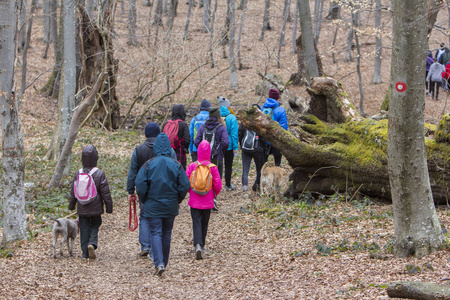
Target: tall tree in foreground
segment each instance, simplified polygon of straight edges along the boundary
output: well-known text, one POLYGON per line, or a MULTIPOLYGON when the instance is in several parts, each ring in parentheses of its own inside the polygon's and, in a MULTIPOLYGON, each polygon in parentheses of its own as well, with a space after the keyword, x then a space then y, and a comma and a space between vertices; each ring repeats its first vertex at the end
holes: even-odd
POLYGON ((305 0, 298 0, 299 12, 300 16, 300 20, 302 35, 301 33, 302 40, 303 52, 307 75, 307 82, 310 83, 310 77, 319 77, 319 71, 316 58, 315 43, 314 45, 313 33, 310 10, 309 1, 305 0))
POLYGON ((403 257, 414 255, 419 257, 426 255, 444 245, 445 241, 435 209, 431 189, 427 165, 427 160, 424 136, 424 109, 425 105, 423 77, 427 51, 427 21, 426 14, 428 10, 427 1, 419 0, 394 0, 394 12, 392 48, 390 99, 388 126, 388 167, 394 213, 394 235, 395 239, 394 250, 397 255, 403 257))
POLYGON ((0 54, 0 97, 3 157, 2 161, 3 175, 3 238, 2 243, 25 239, 28 233, 27 226, 25 208, 24 175, 23 137, 19 120, 18 105, 13 93, 14 67, 16 44, 17 16, 17 2, 9 0, 0 0, 0 35, 1 39, 0 54))
POLYGON ((376 33, 375 41, 376 39, 375 46, 374 69, 373 78, 372 82, 375 84, 379 84, 382 82, 381 77, 382 52, 382 41, 381 36, 382 38, 381 29, 381 0, 376 0, 375 3, 375 25, 376 33))

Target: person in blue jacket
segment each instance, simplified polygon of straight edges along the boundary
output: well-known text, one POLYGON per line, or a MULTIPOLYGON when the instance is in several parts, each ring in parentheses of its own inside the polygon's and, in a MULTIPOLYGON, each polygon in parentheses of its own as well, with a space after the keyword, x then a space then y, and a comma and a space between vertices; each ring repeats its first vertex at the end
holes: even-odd
MULTIPOLYGON (((273 120, 277 122, 286 130, 288 130, 288 125, 286 112, 284 108, 280 106, 278 100, 280 96, 280 92, 275 88, 269 89, 269 95, 261 109, 264 113, 266 111, 265 108, 268 108, 273 120)), ((273 154, 276 167, 281 165, 281 160, 282 156, 279 150, 275 148, 267 142, 268 146, 268 150, 266 153, 266 157, 265 161, 267 161, 269 154, 273 154)))
POLYGON ((197 148, 194 143, 195 138, 196 139, 198 131, 201 125, 203 125, 205 121, 209 118, 209 108, 211 107, 211 103, 207 100, 205 99, 201 102, 200 109, 200 113, 193 117, 190 123, 189 129, 190 137, 190 142, 189 149, 191 154, 192 162, 198 161, 197 160, 198 156, 197 155, 197 148))
POLYGON ((225 177, 225 187, 227 191, 235 190, 235 185, 231 184, 232 170, 234 157, 238 156, 239 143, 238 134, 238 129, 239 127, 236 116, 231 113, 229 109, 230 105, 230 101, 224 97, 219 97, 220 113, 221 117, 225 118, 225 123, 229 139, 229 144, 227 150, 224 155, 225 177))
POLYGON ((153 148, 156 157, 144 163, 138 173, 135 181, 137 194, 144 203, 144 208, 142 212, 142 217, 143 226, 147 226, 150 230, 151 240, 151 249, 153 256, 156 270, 154 274, 161 276, 167 266, 169 258, 172 231, 175 217, 179 214, 179 205, 185 197, 190 187, 190 183, 181 164, 171 157, 171 145, 168 136, 164 133, 160 133, 156 138, 153 148))

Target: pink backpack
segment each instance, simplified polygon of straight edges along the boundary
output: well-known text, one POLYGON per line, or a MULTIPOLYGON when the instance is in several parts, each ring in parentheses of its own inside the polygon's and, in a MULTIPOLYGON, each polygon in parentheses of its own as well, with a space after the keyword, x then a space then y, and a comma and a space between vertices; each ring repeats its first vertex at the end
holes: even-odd
POLYGON ((80 169, 78 174, 77 179, 74 184, 74 194, 77 199, 79 204, 86 205, 92 202, 96 198, 97 194, 97 190, 93 179, 91 175, 99 169, 95 167, 88 173, 83 172, 83 169, 80 169))

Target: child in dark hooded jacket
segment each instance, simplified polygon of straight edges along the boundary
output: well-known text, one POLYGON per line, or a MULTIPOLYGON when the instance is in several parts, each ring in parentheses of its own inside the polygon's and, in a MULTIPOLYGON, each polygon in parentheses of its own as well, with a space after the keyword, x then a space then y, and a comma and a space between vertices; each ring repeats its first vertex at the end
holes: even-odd
MULTIPOLYGON (((74 186, 80 172, 80 169, 76 172, 73 179, 69 202, 69 210, 74 210, 76 205, 79 218, 80 240, 83 259, 95 259, 96 257, 95 251, 98 246, 98 232, 102 222, 101 216, 104 212, 104 206, 106 206, 106 213, 113 213, 113 204, 108 183, 105 175, 103 171, 97 168, 92 174, 92 179, 94 180, 97 194, 93 201, 82 206, 75 197, 74 186)), ((88 173, 94 168, 96 168, 98 159, 98 150, 92 145, 87 145, 82 152, 82 171, 88 173)))

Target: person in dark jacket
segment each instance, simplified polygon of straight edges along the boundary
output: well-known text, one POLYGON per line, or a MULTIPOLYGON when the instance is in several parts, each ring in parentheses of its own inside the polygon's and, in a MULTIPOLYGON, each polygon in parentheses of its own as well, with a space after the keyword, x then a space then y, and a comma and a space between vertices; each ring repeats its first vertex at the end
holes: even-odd
MULTIPOLYGON (((280 92, 274 88, 269 90, 269 95, 261 109, 263 112, 265 108, 270 108, 272 111, 271 115, 273 120, 277 122, 286 130, 288 130, 288 125, 286 112, 284 108, 280 106, 278 100, 280 96, 280 92)), ((266 156, 265 160, 267 161, 269 154, 273 154, 276 167, 281 165, 282 155, 279 150, 275 148, 268 143, 268 154, 266 151, 266 156)))
MULTIPOLYGON (((160 128, 159 125, 153 122, 149 122, 145 128, 145 137, 147 138, 145 142, 134 149, 131 159, 127 180, 127 184, 128 200, 131 201, 135 196, 135 179, 139 170, 144 163, 155 156, 153 147, 156 137, 160 132, 160 128)), ((138 257, 146 257, 149 255, 151 247, 150 238, 150 232, 146 231, 147 228, 142 226, 142 217, 143 199, 139 199, 140 212, 139 221, 139 242, 141 246, 141 250, 138 257)), ((173 151, 173 158, 177 157, 173 151)))
POLYGON ((146 162, 139 171, 135 181, 136 185, 136 191, 140 199, 144 200, 144 208, 142 213, 142 217, 143 226, 147 226, 150 231, 151 237, 151 249, 154 259, 154 265, 156 269, 155 275, 161 275, 165 270, 168 264, 170 249, 171 235, 175 217, 179 214, 179 205, 185 197, 190 187, 190 183, 183 168, 179 162, 171 158, 171 145, 168 136, 164 133, 160 133, 156 138, 153 148, 156 157, 146 162))
MULTIPOLYGON (((428 54, 426 62, 426 79, 428 76, 428 72, 429 74, 430 67, 434 62, 433 56, 431 51, 428 51, 428 54)), ((425 81, 426 91, 426 95, 428 95, 430 90, 429 91, 429 87, 428 80, 425 81)))
POLYGON ((209 117, 201 127, 199 128, 197 136, 193 144, 198 148, 200 142, 204 139, 203 134, 205 132, 205 128, 211 131, 217 126, 217 129, 215 134, 214 147, 215 148, 210 151, 218 154, 211 158, 211 162, 217 166, 219 171, 220 176, 222 179, 223 171, 223 159, 224 155, 228 148, 229 144, 229 139, 226 127, 221 123, 221 117, 219 108, 210 108, 209 113, 209 117))
MULTIPOLYGON (((190 140, 189 125, 185 122, 186 114, 185 109, 183 105, 174 105, 172 109, 172 116, 171 121, 178 121, 178 139, 180 142, 179 146, 174 148, 178 161, 182 164, 183 168, 186 169, 186 155, 189 151, 190 140)), ((165 122, 162 127, 163 132, 167 133, 165 129, 168 122, 165 122)))
POLYGON ((104 206, 106 206, 106 213, 113 213, 113 204, 108 183, 105 175, 103 171, 97 168, 98 154, 97 149, 92 145, 87 145, 82 151, 82 169, 77 171, 73 178, 68 208, 73 211, 77 205, 77 213, 79 216, 80 241, 83 259, 95 259, 96 257, 95 251, 98 246, 98 232, 102 222, 101 216, 104 212, 104 206), (92 179, 94 180, 97 194, 92 202, 84 205, 79 204, 76 197, 75 198, 74 186, 80 172, 89 173, 93 168, 97 169, 92 173, 92 179))
POLYGON ((244 127, 241 122, 238 129, 239 142, 241 146, 242 152, 242 165, 243 169, 242 174, 242 183, 244 192, 248 191, 248 176, 252 159, 254 160, 256 168, 256 178, 252 188, 253 191, 258 191, 260 188, 261 170, 265 162, 265 155, 267 144, 264 138, 258 136, 258 146, 254 151, 242 149, 242 143, 248 129, 244 127))

